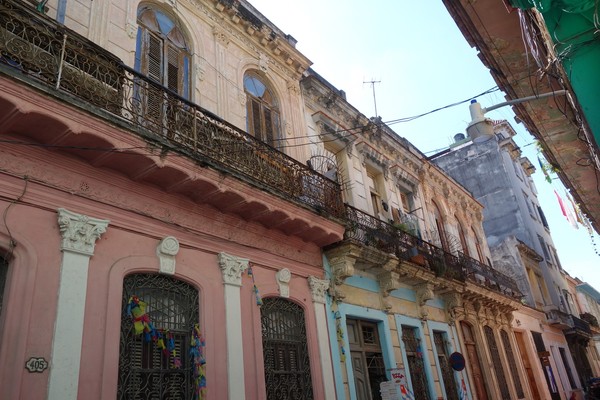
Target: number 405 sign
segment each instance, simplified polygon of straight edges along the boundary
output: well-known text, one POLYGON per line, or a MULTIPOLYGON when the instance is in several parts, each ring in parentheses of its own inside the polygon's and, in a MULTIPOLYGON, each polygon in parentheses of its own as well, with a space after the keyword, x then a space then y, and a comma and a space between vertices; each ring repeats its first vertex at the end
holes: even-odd
POLYGON ((27 361, 25 365, 26 369, 30 372, 37 372, 41 373, 42 372, 48 367, 48 363, 45 359, 40 357, 41 358, 32 357, 27 361))

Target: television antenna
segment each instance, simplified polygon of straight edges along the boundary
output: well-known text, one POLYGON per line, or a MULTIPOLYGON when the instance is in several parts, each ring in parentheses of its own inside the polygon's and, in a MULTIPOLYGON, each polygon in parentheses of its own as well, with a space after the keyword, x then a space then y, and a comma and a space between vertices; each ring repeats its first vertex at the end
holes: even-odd
POLYGON ((376 83, 380 83, 382 81, 380 80, 375 81, 377 80, 372 79, 371 81, 363 81, 363 84, 367 84, 365 83, 371 84, 372 88, 373 98, 374 101, 375 117, 378 117, 377 107, 376 103, 375 86, 376 83))

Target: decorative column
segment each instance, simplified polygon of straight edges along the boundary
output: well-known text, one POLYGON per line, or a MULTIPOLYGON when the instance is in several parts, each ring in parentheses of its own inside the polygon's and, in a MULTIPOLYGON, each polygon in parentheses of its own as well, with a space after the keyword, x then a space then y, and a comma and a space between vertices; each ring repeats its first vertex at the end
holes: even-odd
POLYGON ((317 328, 317 333, 319 352, 325 392, 325 399, 336 399, 335 384, 332 367, 332 362, 329 343, 329 338, 327 326, 325 303, 326 303, 326 293, 330 284, 329 280, 323 280, 313 276, 309 276, 308 281, 312 296, 317 328))
POLYGON ((219 263, 223 276, 224 287, 227 355, 228 398, 231 400, 241 400, 245 399, 244 367, 243 356, 241 302, 240 290, 242 283, 242 273, 249 267, 249 260, 237 257, 224 253, 219 253, 218 256, 219 263))
POLYGON ((62 238, 61 242, 62 260, 60 271, 57 311, 52 347, 48 400, 68 400, 77 398, 86 297, 89 261, 94 252, 95 243, 106 230, 110 221, 91 218, 84 215, 76 214, 65 209, 58 208, 58 224, 62 238))

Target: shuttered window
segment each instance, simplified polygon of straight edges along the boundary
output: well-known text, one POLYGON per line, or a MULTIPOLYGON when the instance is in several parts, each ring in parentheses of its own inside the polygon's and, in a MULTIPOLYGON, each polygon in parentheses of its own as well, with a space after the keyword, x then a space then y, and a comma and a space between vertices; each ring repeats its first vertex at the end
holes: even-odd
POLYGON ((280 146, 280 118, 278 105, 272 92, 263 81, 261 77, 253 73, 248 73, 244 78, 244 87, 247 98, 247 129, 250 134, 274 147, 280 146))
POLYGON ((175 92, 185 98, 189 98, 189 49, 180 27, 169 17, 161 11, 145 7, 138 13, 138 22, 140 26, 138 33, 138 44, 137 48, 140 54, 136 54, 136 68, 146 75, 153 81, 175 92))

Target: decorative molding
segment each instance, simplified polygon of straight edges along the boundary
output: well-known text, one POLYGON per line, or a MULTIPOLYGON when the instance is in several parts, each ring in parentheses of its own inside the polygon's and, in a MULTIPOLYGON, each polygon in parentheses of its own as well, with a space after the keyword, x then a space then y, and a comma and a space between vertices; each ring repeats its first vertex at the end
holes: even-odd
POLYGON ((426 320, 428 316, 428 312, 425 307, 427 301, 434 298, 434 285, 430 283, 423 283, 415 286, 416 298, 417 306, 421 319, 426 320))
POLYGON ((245 106, 246 106, 247 102, 247 94, 244 92, 240 90, 238 95, 238 99, 240 103, 240 105, 245 106))
POLYGON ((229 46, 230 41, 229 37, 225 31, 220 27, 218 26, 214 26, 213 29, 213 34, 217 42, 221 44, 225 47, 229 46))
POLYGON ((306 279, 308 279, 309 287, 311 291, 312 299, 314 303, 318 303, 325 304, 326 302, 326 294, 328 289, 330 285, 330 281, 325 279, 320 279, 314 276, 310 276, 306 279))
POLYGON ((279 290, 279 292, 281 297, 289 298, 290 294, 289 289, 289 283, 291 279, 291 271, 287 268, 283 268, 276 273, 276 278, 279 290))
POLYGON ((261 52, 259 52, 258 61, 258 65, 260 70, 265 73, 269 71, 269 65, 270 61, 268 57, 265 53, 261 52))
POLYGON ((380 288, 381 293, 383 297, 383 304, 384 308, 387 313, 392 313, 392 305, 388 298, 393 290, 398 289, 400 286, 399 278, 400 280, 400 274, 396 272, 390 270, 386 270, 377 276, 380 288))
POLYGON ((178 253, 180 248, 179 243, 175 237, 169 236, 162 239, 159 243, 156 249, 156 254, 159 259, 159 272, 163 274, 174 275, 175 273, 176 262, 175 257, 178 253))
POLYGON ((453 290, 452 292, 445 293, 442 297, 445 303, 445 309, 448 320, 450 326, 454 325, 456 320, 459 319, 459 315, 464 315, 463 301, 462 294, 453 290))
POLYGON ((62 236, 61 247, 62 251, 69 251, 86 255, 92 256, 95 248, 95 243, 105 231, 110 221, 93 218, 83 215, 74 213, 63 208, 58 208, 58 220, 59 230, 62 236))
POLYGON ((300 88, 298 84, 298 82, 290 80, 290 81, 287 82, 287 86, 288 92, 296 96, 298 96, 300 93, 300 88))
POLYGON ((249 260, 247 259, 236 257, 223 252, 218 254, 219 267, 220 266, 222 272, 224 284, 229 285, 242 286, 242 281, 241 277, 244 271, 248 268, 249 264, 249 260))
POLYGON ((205 80, 206 70, 205 66, 205 62, 203 59, 199 58, 196 62, 196 72, 197 80, 201 82, 205 80))
POLYGON ((339 288, 344 282, 346 278, 354 275, 354 266, 356 259, 345 256, 341 256, 337 257, 332 257, 329 261, 332 268, 332 272, 333 278, 330 283, 332 291, 332 297, 338 300, 342 299, 346 296, 339 288))
POLYGON ((132 20, 128 20, 125 26, 125 29, 127 34, 129 38, 134 39, 136 38, 138 29, 138 25, 132 20))

